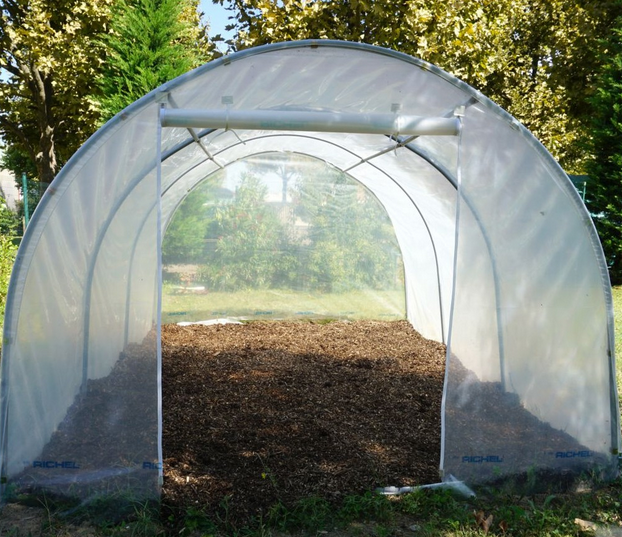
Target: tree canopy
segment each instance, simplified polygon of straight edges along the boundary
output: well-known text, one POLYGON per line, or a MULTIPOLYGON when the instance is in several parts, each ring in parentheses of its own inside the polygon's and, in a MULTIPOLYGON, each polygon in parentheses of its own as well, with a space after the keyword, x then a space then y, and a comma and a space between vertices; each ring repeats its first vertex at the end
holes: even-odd
POLYGON ((151 90, 209 60, 212 48, 207 39, 205 27, 201 24, 198 11, 198 0, 116 0, 114 14, 111 21, 111 32, 104 36, 103 41, 107 56, 98 79, 99 94, 102 107, 102 120, 106 120, 151 90))
POLYGON ((175 212, 164 236, 162 261, 166 264, 197 264, 199 268, 197 279, 210 289, 231 291, 250 288, 285 288, 316 292, 338 292, 356 289, 391 289, 403 285, 403 268, 394 230, 385 210, 370 192, 351 178, 336 169, 302 160, 290 167, 287 176, 281 174, 283 160, 264 156, 261 162, 247 162, 243 171, 229 177, 228 190, 221 181, 210 178, 191 191, 175 212))
POLYGON ((129 104, 157 86, 210 59, 210 47, 198 10, 198 0, 0 0, 0 134, 5 150, 1 165, 20 177, 24 172, 32 179, 37 179, 38 191, 43 191, 70 157, 101 123, 129 104))
POLYGON ((92 84, 102 57, 102 49, 96 39, 106 28, 113 0, 0 0, 0 69, 3 75, 0 79, 0 135, 12 156, 20 155, 34 164, 38 181, 50 183, 61 166, 94 130, 98 117, 97 105, 90 97, 92 84))
POLYGON ((383 0, 213 0, 232 10, 235 35, 234 48, 244 48, 272 42, 312 38, 325 38, 364 42, 389 48, 421 58, 439 66, 483 92, 520 120, 534 133, 570 173, 583 172, 586 154, 580 142, 583 126, 589 115, 587 97, 592 90, 593 75, 598 64, 599 38, 607 32, 617 14, 622 13, 619 2, 608 0, 498 0, 493 1, 471 0, 454 1, 436 0, 414 0, 407 2, 383 0))
MULTIPOLYGON (((589 203, 613 269, 622 247, 622 237, 615 239, 621 224, 616 203, 621 163, 612 148, 616 146, 616 63, 622 8, 621 0, 476 0, 413 0, 406 2, 378 0, 212 0, 231 9, 235 38, 229 43, 234 50, 271 42, 315 38, 327 38, 360 41, 398 50, 434 63, 480 90, 522 121, 543 143, 569 173, 591 173, 597 182, 589 203)), ((0 0, 0 136, 6 149, 2 164, 16 173, 25 172, 41 184, 49 184, 64 163, 97 127, 106 119, 157 86, 210 59, 216 54, 199 17, 197 0, 0 0)))
POLYGON ((593 156, 588 162, 587 169, 590 176, 588 206, 594 217, 594 221, 599 233, 604 250, 610 266, 610 277, 613 284, 622 284, 622 93, 622 16, 605 42, 604 54, 607 60, 597 79, 598 89, 591 101, 593 113, 591 123, 591 133, 590 146, 593 156))

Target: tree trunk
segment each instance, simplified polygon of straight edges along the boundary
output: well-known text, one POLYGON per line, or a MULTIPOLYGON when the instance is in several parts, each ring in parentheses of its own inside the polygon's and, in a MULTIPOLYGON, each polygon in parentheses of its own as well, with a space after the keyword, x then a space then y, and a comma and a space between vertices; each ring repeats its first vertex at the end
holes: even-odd
POLYGON ((609 272, 610 282, 612 286, 614 286, 622 284, 622 256, 618 253, 609 267, 609 272))
POLYGON ((39 182, 45 185, 52 183, 57 171, 57 162, 55 146, 55 130, 53 112, 53 102, 54 94, 51 75, 42 73, 36 66, 30 65, 23 69, 28 79, 28 84, 36 104, 39 133, 38 146, 35 151, 35 162, 37 169, 39 182))
POLYGON ((39 141, 39 150, 35 157, 38 174, 38 181, 46 186, 50 184, 56 175, 57 169, 57 163, 55 151, 54 127, 49 124, 41 125, 41 129, 39 141))

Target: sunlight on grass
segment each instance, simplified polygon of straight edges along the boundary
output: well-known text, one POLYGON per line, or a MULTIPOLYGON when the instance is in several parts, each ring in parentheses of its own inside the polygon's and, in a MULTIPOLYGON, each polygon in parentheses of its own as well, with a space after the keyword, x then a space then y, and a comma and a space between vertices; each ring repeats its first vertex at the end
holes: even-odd
POLYGON ((175 286, 163 284, 162 322, 166 324, 182 321, 196 321, 220 318, 259 319, 275 319, 292 318, 313 319, 326 318, 355 320, 360 319, 393 320, 405 318, 404 291, 392 290, 358 290, 339 293, 319 293, 299 292, 282 289, 251 290, 232 292, 186 292, 175 286))

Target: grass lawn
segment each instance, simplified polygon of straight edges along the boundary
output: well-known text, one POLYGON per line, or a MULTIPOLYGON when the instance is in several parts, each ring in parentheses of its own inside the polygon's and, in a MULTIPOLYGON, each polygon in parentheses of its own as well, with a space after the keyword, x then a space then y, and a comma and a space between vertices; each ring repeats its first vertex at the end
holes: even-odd
POLYGON ((367 290, 357 290, 340 293, 319 293, 299 292, 283 289, 254 290, 231 292, 204 292, 201 287, 194 291, 188 291, 172 284, 164 284, 163 292, 162 320, 163 324, 184 321, 198 321, 219 318, 264 319, 302 318, 365 319, 390 320, 405 318, 405 305, 403 291, 367 290))

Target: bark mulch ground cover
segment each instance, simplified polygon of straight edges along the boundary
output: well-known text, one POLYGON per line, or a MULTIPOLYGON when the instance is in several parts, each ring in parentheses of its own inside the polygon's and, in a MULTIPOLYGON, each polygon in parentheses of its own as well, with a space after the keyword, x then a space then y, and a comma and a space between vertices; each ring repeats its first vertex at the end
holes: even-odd
MULTIPOLYGON (((306 322, 265 321, 242 324, 176 326, 167 325, 162 328, 163 506, 174 513, 183 513, 192 507, 240 526, 279 503, 291 508, 299 500, 317 496, 336 504, 347 495, 365 493, 378 487, 426 484, 439 482, 440 422, 446 351, 444 344, 424 339, 406 321, 306 322)), ((100 489, 103 495, 130 485, 130 491, 157 491, 157 471, 148 468, 157 462, 157 406, 155 342, 151 333, 142 345, 130 344, 107 377, 89 380, 85 392, 79 395, 39 457, 40 461, 71 461, 69 470, 27 467, 15 483, 26 488, 39 485, 65 495, 87 498, 100 489)), ((503 392, 499 383, 482 382, 453 357, 451 378, 457 385, 467 380, 473 401, 462 404, 449 404, 446 418, 454 425, 446 442, 447 467, 458 466, 461 474, 484 471, 483 464, 464 465, 465 445, 476 455, 500 454, 506 473, 523 472, 542 448, 535 439, 546 439, 546 451, 587 450, 565 432, 554 429, 523 408, 516 396, 503 392)), ((571 462, 566 473, 556 465, 554 474, 573 476, 571 462)), ((544 460, 543 484, 555 482, 547 473, 544 460)))
POLYGON ((308 322, 256 322, 244 325, 188 326, 163 326, 163 443, 165 474, 163 501, 169 505, 218 509, 225 497, 229 516, 244 519, 262 513, 278 501, 290 506, 297 500, 316 495, 331 500, 389 485, 401 486, 437 482, 440 447, 440 408, 444 374, 445 346, 422 338, 406 321, 394 322, 358 321, 323 324, 308 322))

